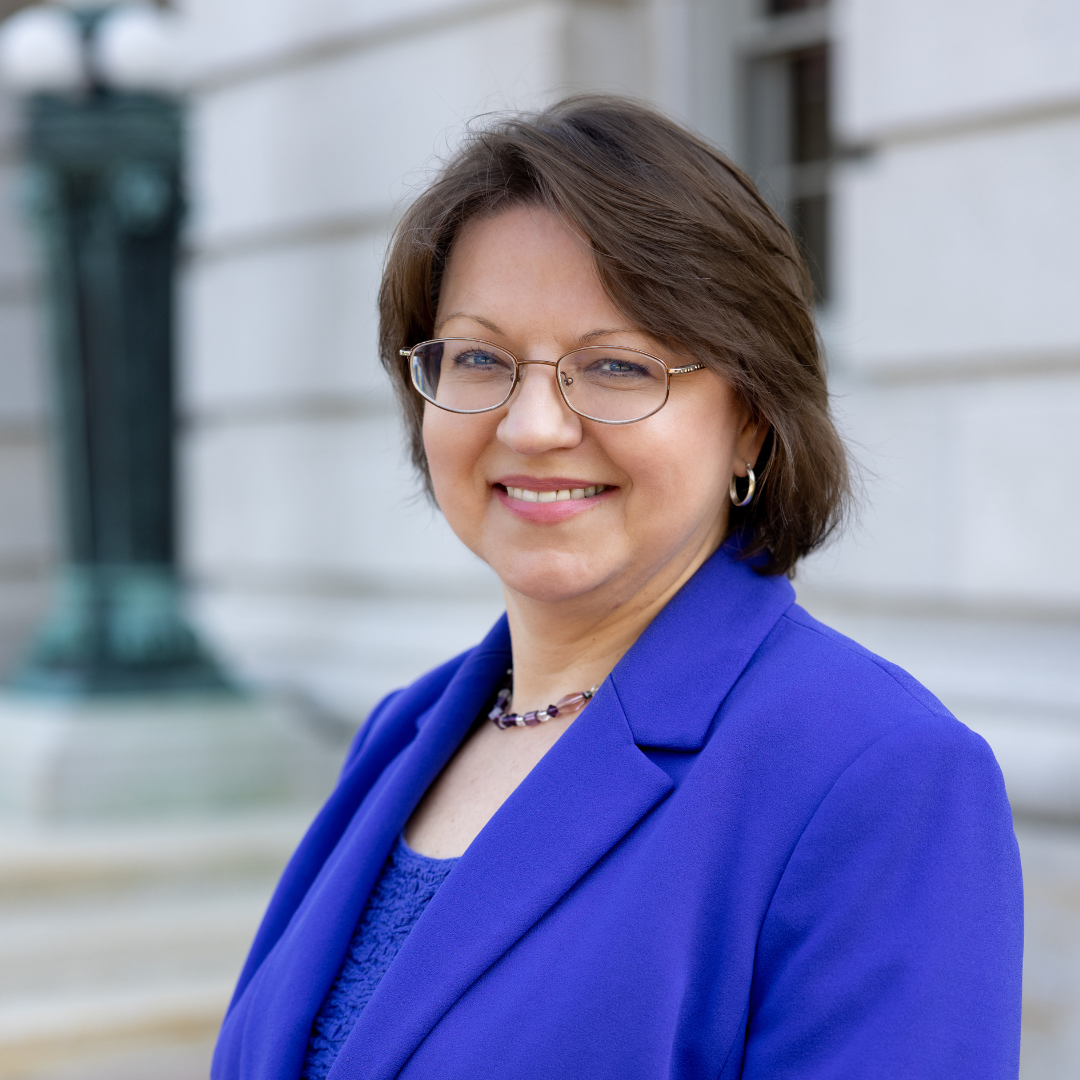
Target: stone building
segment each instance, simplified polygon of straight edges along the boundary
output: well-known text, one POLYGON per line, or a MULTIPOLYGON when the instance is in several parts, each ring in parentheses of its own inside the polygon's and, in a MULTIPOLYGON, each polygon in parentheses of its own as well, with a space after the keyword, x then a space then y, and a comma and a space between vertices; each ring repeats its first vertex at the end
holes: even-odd
MULTIPOLYGON (((1080 263, 1075 252, 1080 225, 1080 5, 1061 0, 381 0, 182 0, 191 73, 191 206, 183 294, 182 438, 185 559, 200 622, 237 671, 257 685, 295 686, 357 722, 382 693, 479 638, 501 607, 495 581, 415 493, 388 388, 376 360, 374 300, 386 237, 399 213, 473 115, 494 109, 531 107, 580 88, 613 90, 643 96, 689 122, 747 167, 798 232, 813 262, 840 419, 864 468, 864 510, 846 536, 801 571, 795 585, 809 609, 910 669, 998 750, 1019 817, 1031 909, 1025 1028, 1025 1077, 1073 1076, 1080 1061, 1080 695, 1080 484, 1080 263)), ((41 602, 53 536, 32 263, 14 216, 15 122, 5 102, 0 130, 0 655, 9 662, 41 602)))

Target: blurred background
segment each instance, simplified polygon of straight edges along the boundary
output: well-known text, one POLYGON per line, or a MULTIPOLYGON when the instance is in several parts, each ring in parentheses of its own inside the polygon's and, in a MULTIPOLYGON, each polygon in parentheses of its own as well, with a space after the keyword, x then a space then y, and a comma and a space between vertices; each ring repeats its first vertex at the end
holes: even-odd
MULTIPOLYGON (((838 416, 865 473, 862 515, 845 536, 798 572, 800 603, 913 673, 994 746, 1007 778, 1024 860, 1028 907, 1023 1080, 1080 1077, 1080 558, 1080 4, 1062 0, 206 0, 96 14, 0 1, 0 300, 0 664, 8 679, 0 714, 0 1078, 191 1080, 206 1076, 213 1036, 274 878, 330 784, 348 737, 381 695, 478 640, 502 609, 496 581, 416 494, 390 392, 376 360, 375 299, 384 247, 394 223, 477 113, 538 106, 572 90, 606 89, 645 97, 704 134, 747 168, 801 239, 813 267, 838 416), (108 470, 83 488, 73 481, 93 434, 115 430, 107 414, 73 407, 72 386, 90 379, 95 304, 157 327, 158 387, 133 392, 134 413, 175 419, 175 440, 151 453, 132 435, 130 490, 176 483, 155 555, 85 553, 73 525, 120 483, 108 470), (156 660, 57 660, 55 622, 106 605, 171 626, 156 660), (123 173, 126 195, 111 219, 127 290, 94 289, 112 271, 89 259, 82 290, 63 285, 83 244, 74 177, 123 173), (86 94, 134 103, 111 128, 86 112, 86 94), (153 279, 175 266, 175 307, 153 279), (57 332, 73 304, 82 336, 57 332)), ((85 640, 100 650, 109 618, 92 616, 85 640)))

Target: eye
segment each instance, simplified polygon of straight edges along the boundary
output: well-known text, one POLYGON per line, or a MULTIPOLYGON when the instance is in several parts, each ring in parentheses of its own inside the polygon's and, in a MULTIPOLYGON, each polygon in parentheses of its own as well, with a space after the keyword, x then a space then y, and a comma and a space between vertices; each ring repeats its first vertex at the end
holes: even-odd
POLYGON ((498 376, 500 379, 512 377, 513 363, 506 357, 486 349, 474 346, 465 348, 460 352, 453 356, 453 371, 460 377, 481 378, 498 376))
POLYGON ((640 364, 623 358, 613 357, 608 357, 594 361, 590 366, 591 370, 599 377, 622 380, 648 377, 650 373, 640 364))
POLYGON ((505 362, 494 355, 477 350, 473 350, 460 354, 455 358, 455 362, 464 366, 483 367, 502 366, 505 362))
POLYGON ((666 370, 663 363, 645 354, 637 353, 630 350, 590 348, 581 350, 565 358, 562 364, 562 374, 578 381, 573 391, 591 390, 615 392, 650 392, 659 387, 661 393, 665 384, 666 370))

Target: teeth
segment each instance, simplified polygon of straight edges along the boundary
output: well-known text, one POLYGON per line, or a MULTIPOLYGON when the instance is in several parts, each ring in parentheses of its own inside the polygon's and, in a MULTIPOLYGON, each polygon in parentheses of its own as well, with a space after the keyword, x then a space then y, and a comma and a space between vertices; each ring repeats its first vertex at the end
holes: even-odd
POLYGON ((559 501, 577 500, 592 497, 606 490, 606 485, 596 485, 582 488, 536 491, 525 488, 515 487, 507 487, 507 492, 511 498, 523 501, 545 503, 559 501))

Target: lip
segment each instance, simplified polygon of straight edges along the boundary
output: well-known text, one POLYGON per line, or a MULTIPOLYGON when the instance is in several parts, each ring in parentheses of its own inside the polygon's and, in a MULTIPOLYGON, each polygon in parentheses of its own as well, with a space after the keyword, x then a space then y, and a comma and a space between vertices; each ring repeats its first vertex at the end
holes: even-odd
POLYGON ((540 478, 522 475, 513 475, 500 478, 493 482, 493 491, 500 503, 514 516, 534 524, 554 524, 588 511, 615 494, 618 488, 610 486, 603 492, 590 498, 558 502, 540 503, 527 502, 510 497, 504 487, 524 487, 537 491, 546 491, 587 487, 596 484, 596 480, 583 480, 579 478, 551 477, 540 478))
POLYGON ((601 483, 594 479, 588 479, 561 477, 547 477, 541 478, 517 474, 500 477, 492 483, 508 487, 522 487, 537 491, 543 491, 580 488, 595 486, 601 483))

